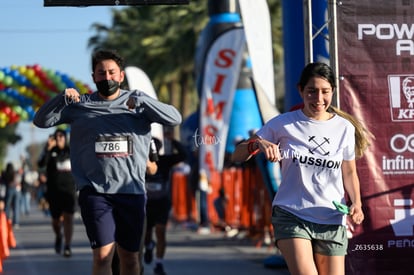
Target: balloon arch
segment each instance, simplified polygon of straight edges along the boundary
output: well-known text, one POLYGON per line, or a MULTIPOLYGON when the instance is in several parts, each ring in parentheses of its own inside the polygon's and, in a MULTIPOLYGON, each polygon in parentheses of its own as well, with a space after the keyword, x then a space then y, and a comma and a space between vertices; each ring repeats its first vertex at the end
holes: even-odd
POLYGON ((81 94, 90 93, 92 92, 91 88, 87 85, 65 74, 58 71, 42 68, 39 64, 34 65, 14 66, 0 68, 0 128, 4 128, 8 125, 17 123, 21 121, 32 121, 36 110, 47 100, 67 88, 76 88, 81 94))

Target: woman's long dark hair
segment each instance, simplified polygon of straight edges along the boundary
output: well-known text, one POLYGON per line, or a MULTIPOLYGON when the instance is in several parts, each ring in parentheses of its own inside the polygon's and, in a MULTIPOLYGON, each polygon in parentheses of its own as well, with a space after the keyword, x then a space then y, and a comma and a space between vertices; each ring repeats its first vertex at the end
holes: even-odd
POLYGON ((12 163, 7 163, 6 168, 3 174, 3 179, 6 184, 8 184, 14 181, 15 175, 15 169, 12 163))

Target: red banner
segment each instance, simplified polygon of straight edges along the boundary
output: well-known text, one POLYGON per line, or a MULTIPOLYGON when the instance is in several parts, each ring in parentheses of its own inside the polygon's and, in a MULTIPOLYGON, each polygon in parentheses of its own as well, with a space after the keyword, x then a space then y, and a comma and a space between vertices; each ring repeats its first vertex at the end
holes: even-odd
POLYGON ((338 40, 340 91, 340 107, 360 119, 376 137, 364 158, 357 161, 358 170, 366 218, 363 225, 355 227, 349 245, 346 267, 346 274, 413 274, 414 246, 414 114, 414 14, 414 1, 403 1, 354 0, 342 1, 338 6, 338 40))
POLYGON ((196 146, 199 147, 200 175, 205 175, 208 179, 210 171, 222 171, 224 160, 224 154, 233 101, 239 75, 244 47, 245 47, 245 37, 243 28, 235 28, 221 34, 214 42, 210 48, 206 58, 200 106, 200 133, 197 129, 194 137, 196 146))

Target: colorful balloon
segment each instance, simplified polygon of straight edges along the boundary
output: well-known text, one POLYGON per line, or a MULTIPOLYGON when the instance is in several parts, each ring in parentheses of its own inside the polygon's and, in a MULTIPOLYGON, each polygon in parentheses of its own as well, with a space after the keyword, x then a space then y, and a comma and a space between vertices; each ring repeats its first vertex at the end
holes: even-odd
POLYGON ((50 69, 43 68, 38 64, 21 66, 13 65, 9 67, 0 68, 0 128, 3 128, 10 124, 17 123, 21 121, 32 121, 36 110, 50 98, 61 92, 66 88, 75 88, 82 94, 91 93, 92 89, 87 85, 66 74, 50 69))

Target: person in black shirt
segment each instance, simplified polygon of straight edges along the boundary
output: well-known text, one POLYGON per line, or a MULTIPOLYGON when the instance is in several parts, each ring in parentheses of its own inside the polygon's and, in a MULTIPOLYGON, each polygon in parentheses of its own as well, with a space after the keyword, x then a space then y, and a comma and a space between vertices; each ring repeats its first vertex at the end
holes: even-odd
MULTIPOLYGON (((184 161, 186 158, 186 151, 183 145, 173 138, 173 133, 171 128, 164 132, 164 138, 167 143, 171 143, 171 152, 167 152, 163 155, 159 155, 157 160, 155 161, 158 167, 157 172, 153 175, 149 175, 147 172, 146 181, 147 197, 148 197, 146 209, 147 213, 147 226, 145 240, 145 247, 144 260, 146 264, 151 264, 153 257, 153 249, 156 248, 156 254, 154 274, 161 275, 165 275, 162 261, 164 257, 166 248, 166 227, 168 220, 171 207, 170 184, 170 177, 171 169, 177 164, 184 161), (154 242, 152 236, 155 227, 156 242, 154 242)), ((161 142, 157 139, 154 138, 158 153, 161 147, 161 142)))
POLYGON ((43 154, 38 163, 39 167, 46 167, 46 171, 47 179, 46 184, 47 188, 46 193, 46 198, 49 204, 50 213, 52 217, 52 227, 55 234, 55 249, 56 253, 60 254, 62 250, 62 244, 63 238, 65 243, 63 254, 66 258, 72 256, 71 248, 71 244, 73 232, 73 218, 75 210, 76 194, 76 189, 74 180, 71 173, 70 150, 66 138, 66 131, 58 129, 48 140, 43 154), (62 234, 62 226, 63 228, 63 237, 62 234))

